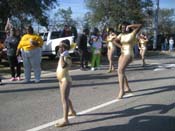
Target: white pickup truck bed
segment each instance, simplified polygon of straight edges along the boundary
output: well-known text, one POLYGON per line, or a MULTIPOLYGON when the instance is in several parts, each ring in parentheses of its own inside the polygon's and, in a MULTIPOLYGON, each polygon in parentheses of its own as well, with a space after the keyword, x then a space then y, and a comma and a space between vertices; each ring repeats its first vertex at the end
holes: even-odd
POLYGON ((44 41, 44 43, 42 49, 42 55, 45 56, 49 56, 51 58, 55 58, 53 57, 60 55, 56 53, 58 53, 58 47, 61 41, 67 39, 69 40, 71 45, 71 49, 69 51, 70 54, 77 53, 76 47, 76 43, 73 42, 73 40, 74 36, 62 37, 60 37, 60 33, 62 32, 58 31, 48 31, 50 32, 40 33, 40 35, 44 41))

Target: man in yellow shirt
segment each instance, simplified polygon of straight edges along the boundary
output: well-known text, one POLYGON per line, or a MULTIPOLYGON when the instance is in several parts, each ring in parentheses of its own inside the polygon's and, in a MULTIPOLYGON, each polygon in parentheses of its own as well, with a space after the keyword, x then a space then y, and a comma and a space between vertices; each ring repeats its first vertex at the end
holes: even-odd
POLYGON ((41 37, 40 36, 33 33, 33 28, 30 26, 28 26, 27 29, 27 33, 23 36, 22 37, 17 48, 17 55, 19 55, 19 51, 21 50, 23 61, 24 68, 25 80, 26 83, 30 82, 31 76, 31 69, 33 69, 35 77, 35 83, 39 83, 40 82, 41 68, 41 48, 43 44, 43 41, 41 37))

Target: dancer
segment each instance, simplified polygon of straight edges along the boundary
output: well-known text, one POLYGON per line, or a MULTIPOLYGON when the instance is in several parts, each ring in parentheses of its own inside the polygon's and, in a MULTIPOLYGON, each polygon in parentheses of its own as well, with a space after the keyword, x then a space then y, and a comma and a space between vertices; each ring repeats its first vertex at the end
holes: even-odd
POLYGON ((140 34, 138 40, 139 38, 139 48, 142 61, 142 66, 145 66, 146 62, 145 64, 145 57, 146 49, 147 51, 146 45, 148 41, 148 40, 147 36, 143 33, 140 34))
POLYGON ((131 92, 131 89, 129 87, 127 78, 125 74, 125 70, 126 68, 133 59, 134 57, 133 47, 135 43, 136 35, 139 31, 141 27, 141 24, 134 24, 130 25, 126 22, 123 22, 120 28, 121 28, 122 33, 117 36, 115 40, 113 40, 114 44, 120 48, 121 50, 121 54, 119 58, 118 65, 118 72, 119 86, 119 90, 118 99, 122 99, 125 93, 131 92))
POLYGON ((114 30, 115 29, 111 28, 109 30, 109 35, 107 37, 107 45, 108 43, 107 47, 108 51, 107 49, 107 55, 109 63, 109 68, 108 73, 110 73, 115 70, 113 62, 113 55, 116 49, 115 45, 112 43, 113 40, 116 36, 115 32, 114 34, 114 30))
POLYGON ((71 57, 69 55, 68 51, 70 48, 70 43, 68 39, 61 41, 61 44, 59 48, 60 56, 60 57, 57 68, 56 72, 57 78, 59 81, 60 92, 61 96, 61 100, 63 108, 63 118, 58 121, 59 122, 54 125, 57 127, 61 127, 65 126, 69 124, 68 117, 69 116, 75 116, 76 114, 76 112, 74 111, 72 103, 69 97, 70 89, 72 85, 72 81, 71 77, 68 72, 72 62, 71 61, 71 57))

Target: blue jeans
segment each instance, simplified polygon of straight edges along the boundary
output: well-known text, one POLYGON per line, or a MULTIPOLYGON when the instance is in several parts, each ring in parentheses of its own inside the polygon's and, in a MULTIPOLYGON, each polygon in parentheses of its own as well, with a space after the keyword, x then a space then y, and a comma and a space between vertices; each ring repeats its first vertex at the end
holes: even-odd
POLYGON ((166 51, 167 49, 167 45, 169 44, 165 43, 162 43, 162 51, 166 51))
POLYGON ((169 44, 169 51, 173 51, 173 44, 169 44))
POLYGON ((24 68, 25 79, 26 81, 30 81, 31 77, 31 69, 33 69, 36 82, 37 81, 41 80, 40 79, 41 71, 41 48, 39 47, 28 51, 22 51, 23 62, 24 68))

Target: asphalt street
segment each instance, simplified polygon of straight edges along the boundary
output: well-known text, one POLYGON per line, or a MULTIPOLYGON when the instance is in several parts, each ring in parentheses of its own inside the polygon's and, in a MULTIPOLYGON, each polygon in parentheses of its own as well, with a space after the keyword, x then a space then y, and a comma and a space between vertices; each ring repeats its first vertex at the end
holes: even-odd
POLYGON ((90 70, 86 71, 82 71, 77 68, 69 71, 73 80, 73 84, 70 95, 74 106, 78 115, 76 117, 70 118, 70 126, 59 128, 54 127, 55 122, 62 117, 62 109, 58 84, 58 82, 55 76, 55 69, 42 72, 42 78, 41 83, 34 84, 36 83, 23 84, 17 81, 13 82, 9 81, 5 75, 3 81, 4 85, 0 85, 0 131, 35 131, 39 130, 44 131, 115 131, 175 131, 175 60, 175 56, 156 56, 146 58, 147 65, 144 67, 141 66, 141 60, 139 59, 134 60, 128 67, 126 73, 128 77, 130 87, 133 91, 133 93, 128 94, 121 100, 116 99, 118 91, 118 82, 117 71, 111 73, 107 73, 108 66, 106 62, 103 63, 100 70, 92 71, 90 70))

